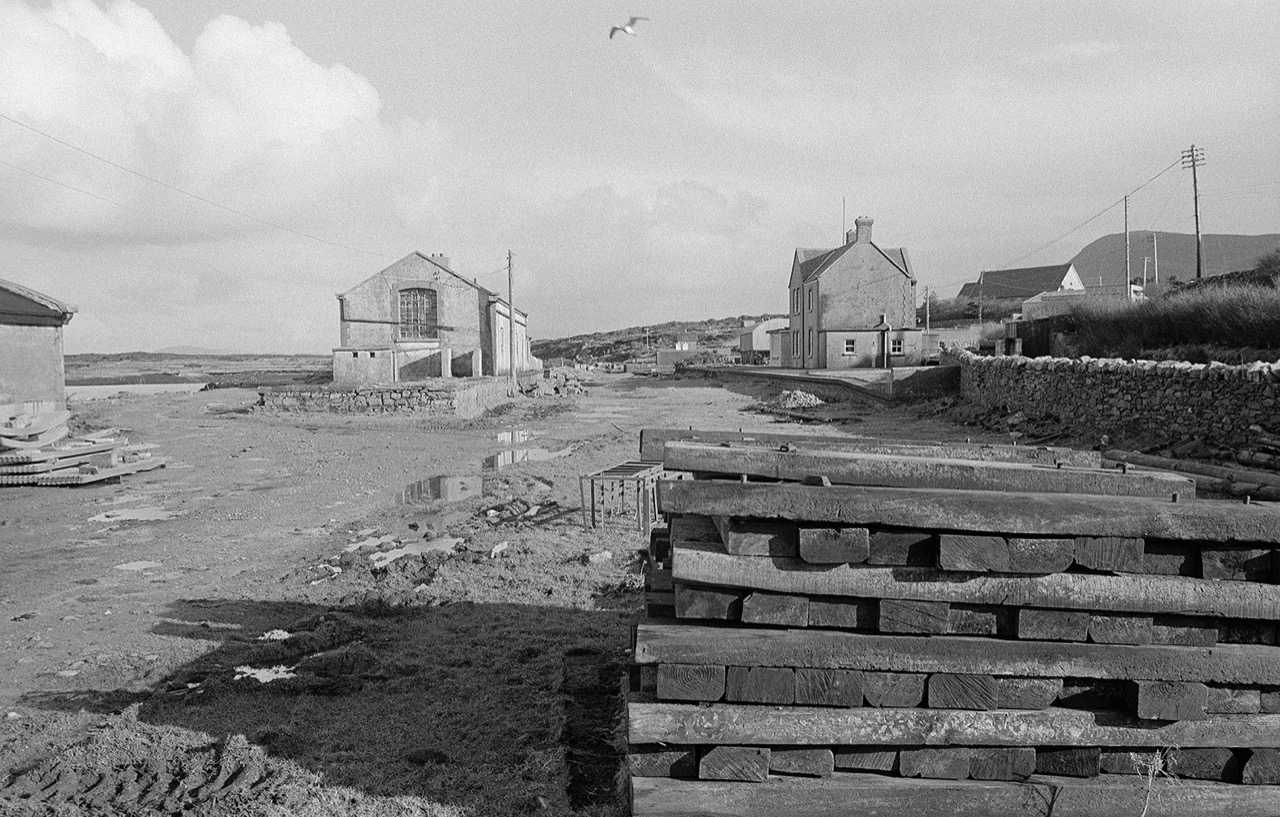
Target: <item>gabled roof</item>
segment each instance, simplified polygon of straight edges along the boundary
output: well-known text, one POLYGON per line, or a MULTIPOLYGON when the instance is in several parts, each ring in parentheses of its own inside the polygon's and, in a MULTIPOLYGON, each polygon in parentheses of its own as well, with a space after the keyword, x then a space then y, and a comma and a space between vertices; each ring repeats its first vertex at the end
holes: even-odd
POLYGON ((1057 291, 1072 268, 1072 263, 1036 267, 987 271, 982 272, 979 281, 965 284, 961 289, 958 298, 975 298, 982 297, 992 299, 1027 299, 1043 292, 1057 291))
POLYGON ((13 282, 0 279, 0 323, 31 325, 65 325, 77 310, 75 306, 63 302, 13 282))
MULTIPOLYGON (((415 250, 392 264, 360 282, 346 291, 338 294, 338 299, 343 299, 352 292, 361 287, 371 279, 379 276, 406 260, 415 256, 473 288, 490 301, 508 305, 507 300, 498 294, 459 274, 440 262, 439 257, 432 257, 415 250)), ((517 314, 527 316, 527 311, 516 309, 517 314)))
MULTIPOLYGON (((850 242, 840 247, 829 250, 808 250, 797 248, 797 253, 817 253, 801 263, 801 280, 808 281, 820 275, 848 252, 858 242, 850 242)), ((904 248, 881 248, 873 242, 866 242, 907 278, 913 278, 904 248)))

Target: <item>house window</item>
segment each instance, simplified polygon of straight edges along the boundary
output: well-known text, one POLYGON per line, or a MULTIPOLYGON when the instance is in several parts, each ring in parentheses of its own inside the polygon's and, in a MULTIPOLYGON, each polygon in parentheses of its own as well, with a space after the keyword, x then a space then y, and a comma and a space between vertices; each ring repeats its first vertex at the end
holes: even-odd
POLYGON ((400 289, 399 338, 404 339, 432 339, 438 337, 437 295, 434 290, 421 288, 400 289))
POLYGON ((791 353, 793 357, 800 354, 799 330, 791 332, 791 353))
POLYGON ((807 345, 807 349, 806 354, 811 357, 813 353, 814 339, 814 332, 813 328, 808 330, 807 345))
POLYGON ((844 339, 844 355, 852 355, 856 353, 856 339, 844 339))
POLYGON ((808 290, 808 310, 813 312, 814 300, 814 291, 812 288, 808 290))
POLYGON ((900 338, 890 339, 890 355, 903 355, 903 340, 900 338))

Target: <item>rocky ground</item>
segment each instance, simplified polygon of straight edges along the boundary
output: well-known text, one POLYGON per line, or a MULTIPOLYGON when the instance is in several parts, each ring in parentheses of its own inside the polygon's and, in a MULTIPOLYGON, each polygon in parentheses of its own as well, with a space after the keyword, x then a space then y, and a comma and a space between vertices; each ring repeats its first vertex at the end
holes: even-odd
MULTIPOLYGON (((525 399, 479 421, 271 414, 247 410, 257 396, 247 390, 116 398, 72 405, 80 427, 122 427, 132 442, 150 444, 170 465, 114 484, 70 489, 0 488, 0 814, 384 815, 625 814, 619 764, 622 681, 629 621, 640 610, 639 533, 622 521, 592 530, 581 525, 578 475, 637 456, 639 428, 662 425, 760 429, 788 427, 750 407, 777 394, 764 387, 594 374, 582 394, 525 399)), ((836 418, 850 433, 898 438, 959 439, 975 433, 914 410, 848 407, 836 418)), ((839 422, 806 429, 839 434, 839 422)))

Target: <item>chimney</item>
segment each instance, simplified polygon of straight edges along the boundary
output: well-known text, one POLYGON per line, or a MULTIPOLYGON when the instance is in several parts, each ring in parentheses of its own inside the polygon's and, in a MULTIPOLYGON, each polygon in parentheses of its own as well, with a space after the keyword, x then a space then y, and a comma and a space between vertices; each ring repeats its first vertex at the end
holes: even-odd
POLYGON ((447 269, 451 269, 450 264, 450 259, 442 254, 437 253, 433 253, 428 256, 429 260, 447 269))
POLYGON ((872 235, 871 230, 873 222, 872 218, 864 216, 860 216, 855 220, 856 230, 855 243, 870 243, 872 239, 872 235))
POLYGON ((856 234, 854 230, 848 230, 846 233, 846 245, 854 243, 856 240, 856 234))

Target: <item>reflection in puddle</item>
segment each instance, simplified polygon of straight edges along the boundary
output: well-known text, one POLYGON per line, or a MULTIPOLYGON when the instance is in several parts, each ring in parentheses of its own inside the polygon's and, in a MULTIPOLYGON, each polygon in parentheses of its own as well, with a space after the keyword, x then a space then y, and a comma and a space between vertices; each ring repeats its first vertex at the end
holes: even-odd
POLYGON ((398 500, 398 504, 423 503, 433 501, 457 502, 481 495, 483 488, 483 478, 479 475, 457 476, 442 476, 433 477, 410 484, 403 489, 398 500))
POLYGON ((511 430, 499 432, 496 436, 498 442, 509 445, 518 445, 529 441, 541 435, 541 432, 537 432, 529 429, 513 429, 511 430))
POLYGON ((573 452, 573 446, 568 446, 562 449, 554 450, 543 448, 530 448, 504 451, 485 458, 482 462, 482 468, 488 471, 497 470, 520 462, 540 462, 567 456, 573 452))

